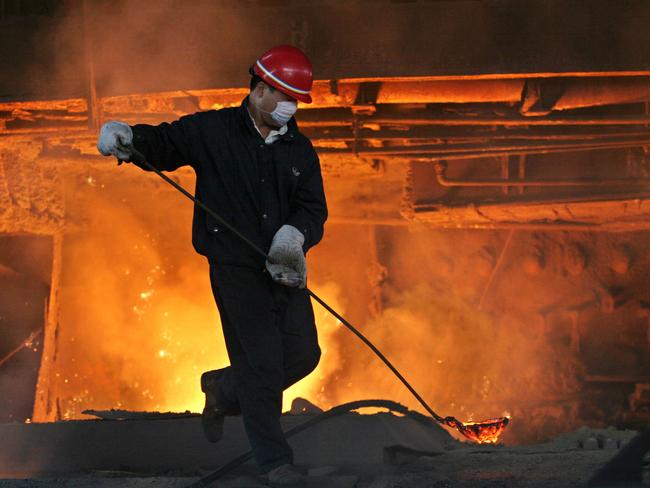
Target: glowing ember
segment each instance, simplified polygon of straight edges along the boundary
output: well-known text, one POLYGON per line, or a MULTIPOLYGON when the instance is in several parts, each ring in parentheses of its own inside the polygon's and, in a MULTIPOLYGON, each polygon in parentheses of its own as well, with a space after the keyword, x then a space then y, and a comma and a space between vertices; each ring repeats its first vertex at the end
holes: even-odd
POLYGON ((499 437, 510 422, 510 417, 504 417, 486 420, 478 422, 469 422, 463 423, 452 417, 447 417, 443 420, 445 424, 456 429, 462 434, 469 439, 480 444, 491 443, 496 443, 499 437))

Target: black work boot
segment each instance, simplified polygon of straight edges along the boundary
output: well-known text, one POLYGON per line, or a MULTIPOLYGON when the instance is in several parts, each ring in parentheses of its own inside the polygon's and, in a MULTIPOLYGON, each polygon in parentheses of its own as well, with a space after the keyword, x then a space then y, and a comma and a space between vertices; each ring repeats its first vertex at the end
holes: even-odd
POLYGON ((203 373, 201 377, 201 388, 205 395, 205 406, 202 415, 202 425, 205 436, 208 441, 215 443, 219 441, 223 434, 223 430, 224 416, 230 413, 223 401, 218 385, 218 380, 223 373, 223 370, 214 370, 203 373))

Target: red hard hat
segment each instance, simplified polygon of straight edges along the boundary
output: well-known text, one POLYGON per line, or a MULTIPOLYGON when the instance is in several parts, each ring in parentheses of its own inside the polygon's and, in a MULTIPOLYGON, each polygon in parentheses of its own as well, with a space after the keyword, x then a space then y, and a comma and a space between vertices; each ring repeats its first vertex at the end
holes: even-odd
POLYGON ((281 45, 272 48, 265 52, 255 63, 252 68, 253 72, 261 78, 265 83, 302 102, 311 103, 312 99, 309 93, 313 82, 312 65, 306 55, 299 49, 290 45, 281 45))

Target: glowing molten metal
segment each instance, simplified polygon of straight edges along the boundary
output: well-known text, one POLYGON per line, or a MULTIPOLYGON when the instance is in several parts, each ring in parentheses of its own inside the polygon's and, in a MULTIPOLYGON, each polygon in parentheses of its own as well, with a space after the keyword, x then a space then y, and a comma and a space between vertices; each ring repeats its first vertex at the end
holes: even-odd
POLYGON ((447 417, 443 420, 445 424, 456 429, 462 434, 469 439, 480 444, 491 443, 496 443, 499 437, 509 423, 509 417, 504 417, 486 420, 478 422, 468 422, 464 423, 459 421, 453 417, 447 417))

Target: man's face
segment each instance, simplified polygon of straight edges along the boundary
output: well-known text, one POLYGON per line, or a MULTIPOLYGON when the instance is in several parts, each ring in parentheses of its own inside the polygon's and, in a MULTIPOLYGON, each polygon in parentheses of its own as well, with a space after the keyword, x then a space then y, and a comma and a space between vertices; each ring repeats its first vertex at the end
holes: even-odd
POLYGON ((279 101, 291 101, 296 102, 296 100, 280 91, 271 87, 263 82, 259 82, 251 94, 251 96, 255 98, 254 102, 257 107, 261 109, 261 115, 266 125, 274 127, 279 127, 277 123, 273 119, 270 114, 270 113, 274 111, 279 101))

